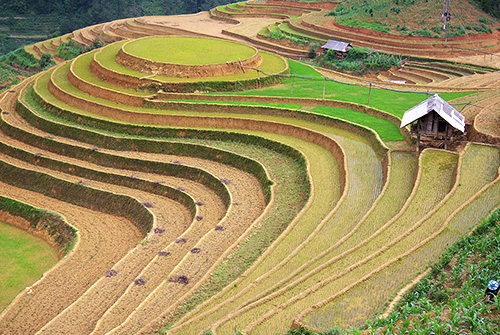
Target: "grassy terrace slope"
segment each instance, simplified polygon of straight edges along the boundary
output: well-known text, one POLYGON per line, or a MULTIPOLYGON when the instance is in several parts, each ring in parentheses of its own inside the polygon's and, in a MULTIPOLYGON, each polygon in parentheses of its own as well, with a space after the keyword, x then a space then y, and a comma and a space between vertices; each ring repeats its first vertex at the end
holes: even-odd
MULTIPOLYGON (((419 274, 452 243, 472 228, 478 220, 500 205, 500 151, 497 147, 470 143, 457 152, 428 149, 419 154, 387 148, 409 148, 412 144, 406 130, 398 130, 402 112, 425 99, 425 94, 372 89, 368 105, 369 88, 324 81, 313 68, 260 51, 262 71, 274 74, 291 72, 292 78, 275 78, 252 71, 223 76, 184 79, 154 75, 129 63, 133 57, 155 58, 161 68, 167 63, 192 63, 188 58, 156 58, 156 50, 126 49, 151 39, 114 43, 51 69, 0 96, 0 194, 60 213, 79 230, 79 243, 71 253, 36 284, 21 293, 0 316, 0 331, 17 333, 130 334, 140 333, 211 334, 268 334, 286 332, 292 324, 321 329, 358 326, 378 313, 390 297, 419 274), (115 59, 123 46, 130 55, 115 59), (245 89, 225 94, 205 93, 245 89)), ((240 3, 226 6, 220 13, 276 15, 274 10, 288 16, 309 15, 305 9, 240 3)), ((146 21, 125 20, 100 30, 144 37, 154 27, 146 21)), ((442 94, 448 100, 467 97, 468 92, 442 94)), ((244 61, 252 58, 256 49, 246 56, 244 49, 235 52, 244 61)), ((210 55, 210 65, 226 62, 210 55)))
POLYGON ((2 284, 0 287, 0 309, 3 310, 11 301, 14 296, 25 287, 30 284, 39 279, 44 272, 54 266, 58 259, 56 251, 48 244, 44 241, 31 235, 23 230, 12 226, 6 223, 0 222, 0 254, 2 258, 3 270, 0 277, 2 284))

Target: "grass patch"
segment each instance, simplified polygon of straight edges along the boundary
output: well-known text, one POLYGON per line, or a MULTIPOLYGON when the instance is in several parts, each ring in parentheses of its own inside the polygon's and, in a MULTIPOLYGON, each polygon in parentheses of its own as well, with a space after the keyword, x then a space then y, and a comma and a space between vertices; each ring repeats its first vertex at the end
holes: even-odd
MULTIPOLYGON (((294 61, 288 60, 292 74, 303 76, 311 76, 311 78, 291 78, 276 86, 261 89, 226 94, 265 96, 270 96, 314 98, 322 98, 323 92, 324 79, 317 71, 306 65, 294 61)), ((427 96, 426 92, 420 93, 409 93, 373 88, 371 93, 370 102, 370 106, 384 111, 399 117, 402 117, 405 111, 425 100, 427 96)), ((325 88, 325 98, 330 99, 351 102, 366 105, 368 104, 369 87, 364 87, 339 83, 327 80, 325 88)), ((457 93, 441 93, 440 96, 448 101, 475 93, 473 92, 461 92, 457 93)))
POLYGON ((0 274, 0 311, 4 309, 10 302, 21 290, 30 285, 40 278, 42 274, 56 264, 58 260, 58 256, 56 250, 44 241, 31 235, 25 231, 4 223, 0 222, 0 264, 2 264, 0 274))
POLYGON ((386 33, 390 31, 390 28, 389 28, 384 24, 378 21, 365 21, 354 19, 344 19, 336 22, 340 23, 339 24, 351 27, 368 29, 381 32, 385 32, 386 33))
POLYGON ((139 39, 128 43, 123 47, 125 51, 135 56, 158 62, 191 65, 219 64, 234 61, 241 59, 247 59, 255 55, 256 51, 254 48, 240 43, 226 41, 215 39, 192 37, 166 37, 152 37, 139 39), (165 51, 175 50, 175 52, 167 52, 165 51))
POLYGON ((379 118, 360 112, 348 109, 330 107, 326 106, 317 106, 310 111, 322 114, 345 120, 351 122, 365 126, 372 129, 377 132, 383 141, 403 141, 404 139, 400 132, 398 127, 392 122, 379 118))

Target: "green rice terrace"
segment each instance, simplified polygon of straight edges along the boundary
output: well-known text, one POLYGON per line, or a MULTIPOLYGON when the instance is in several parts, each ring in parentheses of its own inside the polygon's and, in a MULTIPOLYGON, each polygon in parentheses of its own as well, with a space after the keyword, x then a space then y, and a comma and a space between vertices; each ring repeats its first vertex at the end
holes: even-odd
MULTIPOLYGON (((261 37, 274 29, 320 41, 334 29, 327 16, 339 3, 268 0, 236 3, 191 15, 123 19, 75 31, 70 39, 87 47, 97 38, 107 44, 39 72, 2 91, 0 98, 0 223, 0 264, 9 264, 0 286, 0 334, 144 334, 257 335, 280 334, 464 333, 493 334, 500 330, 497 308, 474 300, 438 313, 449 316, 451 330, 440 332, 419 307, 413 298, 430 297, 429 288, 442 277, 431 300, 444 302, 443 294, 460 295, 442 282, 446 276, 473 289, 499 278, 475 277, 467 265, 474 256, 457 254, 458 246, 471 247, 479 233, 494 245, 500 202, 500 98, 496 65, 476 62, 464 54, 450 55, 438 44, 434 50, 421 48, 427 41, 416 42, 414 49, 430 54, 416 55, 403 68, 363 77, 323 68, 302 57, 308 51, 261 37), (404 113, 436 93, 465 115, 466 133, 451 143, 447 138, 419 147, 409 127, 400 127, 404 113), (46 255, 11 226, 15 226, 42 240, 46 255), (472 324, 470 311, 483 321, 472 324)), ((61 38, 24 48, 38 58, 41 48, 52 50, 66 41, 61 38)), ((391 45, 391 52, 400 55, 398 41, 379 36, 380 40, 358 40, 359 44, 391 45)), ((485 266, 489 256, 478 256, 485 266)))

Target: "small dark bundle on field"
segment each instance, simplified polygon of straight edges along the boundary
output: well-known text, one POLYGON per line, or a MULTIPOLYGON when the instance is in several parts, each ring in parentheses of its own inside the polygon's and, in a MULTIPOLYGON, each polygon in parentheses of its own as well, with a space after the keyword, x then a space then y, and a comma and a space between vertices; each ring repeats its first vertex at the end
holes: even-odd
POLYGON ((146 282, 144 278, 139 278, 134 280, 134 284, 140 286, 145 285, 146 282))
POLYGON ((181 191, 185 191, 186 190, 182 187, 178 187, 177 190, 181 191))
POLYGON ((138 178, 137 175, 133 174, 131 176, 132 179, 137 179, 138 178))
POLYGON ((220 180, 223 184, 228 185, 231 183, 228 179, 222 178, 220 180))
POLYGON ((191 249, 192 254, 193 253, 197 253, 196 254, 201 252, 201 249, 199 248, 195 248, 191 249))
POLYGON ((48 135, 44 137, 47 139, 53 139, 55 138, 49 135, 48 135))
POLYGON ((86 185, 86 183, 81 180, 77 182, 77 184, 82 185, 86 185))
POLYGON ((100 151, 99 150, 97 147, 94 147, 90 150, 94 152, 96 151, 100 151))
POLYGON ((235 202, 234 201, 233 205, 237 206, 241 204, 237 202, 235 202))
POLYGON ((154 229, 154 233, 159 234, 161 234, 165 233, 165 229, 160 227, 157 227, 154 229))
POLYGON ((158 256, 167 256, 171 255, 171 252, 165 251, 160 251, 159 253, 158 251, 158 256))
POLYGON ((154 207, 152 203, 148 202, 142 202, 141 204, 145 207, 150 208, 154 207))
POLYGON ((36 157, 43 156, 43 154, 41 153, 35 153, 34 157, 35 156, 36 157))
POLYGON ((154 181, 155 184, 163 184, 166 182, 162 181, 154 181))
POLYGON ((168 279, 169 282, 176 282, 180 284, 188 284, 189 282, 189 280, 187 276, 183 275, 180 276, 171 278, 168 279))
POLYGON ((175 242, 181 244, 183 244, 187 242, 187 238, 178 238, 180 239, 176 239, 175 242))
POLYGON ((197 221, 201 221, 203 218, 203 216, 196 216, 195 218, 197 221))
POLYGON ((172 162, 174 163, 172 164, 182 164, 182 162, 177 160, 172 162))
POLYGON ((222 231, 226 229, 224 227, 220 225, 216 225, 215 228, 216 231, 222 231))
POLYGON ((107 270, 104 276, 107 277, 112 277, 118 275, 118 272, 116 270, 110 269, 108 270, 107 270))
POLYGON ((2 114, 7 115, 11 114, 8 112, 2 112, 2 114))
POLYGON ((203 202, 197 201, 194 203, 198 206, 202 206, 204 204, 202 203, 203 202))

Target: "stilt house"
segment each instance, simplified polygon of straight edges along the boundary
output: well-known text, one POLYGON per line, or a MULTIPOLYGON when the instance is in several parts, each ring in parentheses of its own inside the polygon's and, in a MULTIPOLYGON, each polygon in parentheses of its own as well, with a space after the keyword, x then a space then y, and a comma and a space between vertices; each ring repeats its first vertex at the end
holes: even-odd
POLYGON ((421 103, 405 112, 401 124, 401 128, 411 124, 411 134, 416 135, 419 146, 422 138, 428 141, 434 141, 435 144, 443 140, 445 149, 447 149, 448 141, 453 141, 461 137, 465 132, 465 117, 444 100, 436 94, 421 103))
POLYGON ((322 45, 321 47, 325 53, 329 50, 333 50, 335 53, 335 59, 341 60, 346 58, 350 49, 353 47, 350 43, 340 41, 332 40, 328 40, 326 44, 322 45))

